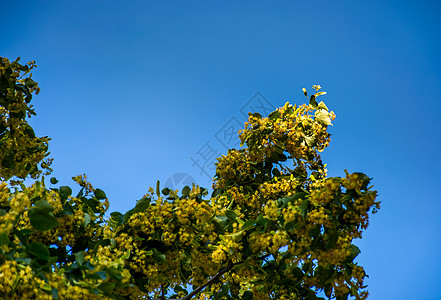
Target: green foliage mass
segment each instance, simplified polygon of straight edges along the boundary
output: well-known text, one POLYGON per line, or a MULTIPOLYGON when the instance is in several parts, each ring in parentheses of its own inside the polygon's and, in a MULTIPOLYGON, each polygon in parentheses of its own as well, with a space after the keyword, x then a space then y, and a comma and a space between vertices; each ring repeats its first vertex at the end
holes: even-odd
POLYGON ((244 128, 239 134, 243 148, 229 150, 228 154, 218 159, 211 198, 206 189, 198 186, 186 187, 180 192, 161 187, 159 182, 127 213, 113 212, 107 217, 108 199, 104 191, 89 183, 85 175, 73 177, 78 188, 61 185, 55 177, 50 179, 51 187, 47 186, 44 176, 51 172, 47 137, 38 138, 26 120, 35 113, 30 103, 33 94, 39 91, 37 83, 31 79, 30 71, 36 66, 33 62, 23 65, 1 57, 0 74, 0 223, 0 298, 5 299, 289 299, 365 299, 368 294, 363 281, 366 276, 364 269, 354 261, 361 251, 353 242, 367 228, 370 214, 378 209, 377 194, 370 185, 371 178, 361 173, 346 173, 345 177, 329 177, 320 154, 330 143, 330 135, 327 130, 335 116, 318 97, 324 95, 320 86, 313 86, 315 93, 308 98, 308 103, 298 106, 287 103, 266 117, 251 112, 244 128), (28 177, 35 179, 33 184, 26 186, 21 182, 28 177))

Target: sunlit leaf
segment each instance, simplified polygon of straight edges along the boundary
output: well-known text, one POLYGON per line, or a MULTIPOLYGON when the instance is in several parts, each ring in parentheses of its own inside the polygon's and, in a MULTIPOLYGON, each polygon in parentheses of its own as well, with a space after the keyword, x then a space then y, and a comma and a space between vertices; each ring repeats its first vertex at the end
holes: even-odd
POLYGON ((315 116, 316 120, 317 120, 321 123, 327 126, 328 125, 332 125, 330 115, 328 112, 322 109, 320 109, 316 111, 315 116))

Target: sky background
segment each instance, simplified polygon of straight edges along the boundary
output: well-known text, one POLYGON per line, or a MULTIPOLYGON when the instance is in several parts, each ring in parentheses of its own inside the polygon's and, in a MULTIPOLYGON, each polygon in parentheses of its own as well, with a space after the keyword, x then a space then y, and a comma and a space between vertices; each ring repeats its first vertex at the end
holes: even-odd
POLYGON ((12 59, 21 56, 23 62, 36 59, 38 67, 32 77, 40 83, 41 93, 33 99, 38 116, 30 120, 38 136, 50 136, 54 173, 62 185, 72 185, 71 176, 86 173, 93 184, 106 192, 111 202, 111 210, 124 212, 131 208, 157 180, 180 188, 192 178, 201 186, 210 187, 214 157, 225 153, 239 140, 229 134, 243 126, 248 108, 263 112, 283 105, 287 101, 300 104, 307 102, 301 90, 319 83, 328 94, 320 99, 338 115, 332 128, 332 145, 322 154, 331 176, 344 176, 344 170, 363 172, 370 176, 382 202, 381 211, 371 218, 371 224, 358 244, 362 251, 357 260, 367 270, 370 300, 391 299, 441 299, 440 285, 441 207, 440 197, 441 95, 441 3, 437 1, 372 1, 42 1, 2 1, 0 55, 12 59))

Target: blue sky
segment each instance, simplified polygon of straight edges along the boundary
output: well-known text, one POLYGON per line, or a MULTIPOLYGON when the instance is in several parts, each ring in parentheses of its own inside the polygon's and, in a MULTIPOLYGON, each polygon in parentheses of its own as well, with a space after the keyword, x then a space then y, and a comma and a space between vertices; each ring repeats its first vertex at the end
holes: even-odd
POLYGON ((40 83, 41 93, 33 101, 39 115, 31 121, 37 134, 52 136, 51 149, 56 177, 64 184, 72 184, 71 176, 86 173, 94 185, 105 190, 111 201, 111 210, 128 211, 157 180, 179 183, 182 172, 202 186, 210 187, 209 176, 214 175, 210 162, 215 154, 226 154, 226 147, 238 141, 223 134, 246 121, 243 111, 250 107, 261 109, 281 106, 287 101, 300 104, 306 102, 301 90, 319 83, 328 94, 322 100, 338 115, 331 130, 333 142, 323 155, 331 176, 344 176, 344 169, 363 172, 372 177, 382 203, 380 213, 371 217, 371 224, 358 244, 362 251, 358 259, 369 275, 370 299, 441 299, 439 288, 441 211, 439 173, 440 129, 441 37, 440 4, 436 1, 373 1, 68 1, 10 1, 2 4, 0 55, 14 59, 19 56, 25 61, 36 60, 38 66, 33 78, 40 83), (203 172, 195 163, 204 164, 203 172))

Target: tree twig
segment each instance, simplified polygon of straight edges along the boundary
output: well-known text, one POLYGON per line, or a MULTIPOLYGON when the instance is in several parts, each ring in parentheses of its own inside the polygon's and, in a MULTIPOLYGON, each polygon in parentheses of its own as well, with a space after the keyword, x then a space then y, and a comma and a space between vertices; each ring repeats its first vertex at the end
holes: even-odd
MULTIPOLYGON (((187 295, 183 297, 179 298, 172 298, 168 300, 188 300, 208 286, 212 285, 219 277, 228 272, 236 265, 245 262, 243 261, 239 262, 233 263, 221 270, 204 284, 200 286, 187 295)), ((257 260, 265 260, 270 254, 260 257, 258 257, 257 260)), ((158 299, 151 299, 154 300, 160 300, 158 299)))
POLYGON ((200 292, 206 287, 214 283, 219 277, 228 272, 233 268, 235 264, 231 264, 225 268, 221 270, 203 285, 200 286, 187 295, 181 298, 175 299, 178 300, 188 300, 192 298, 195 295, 200 292))

